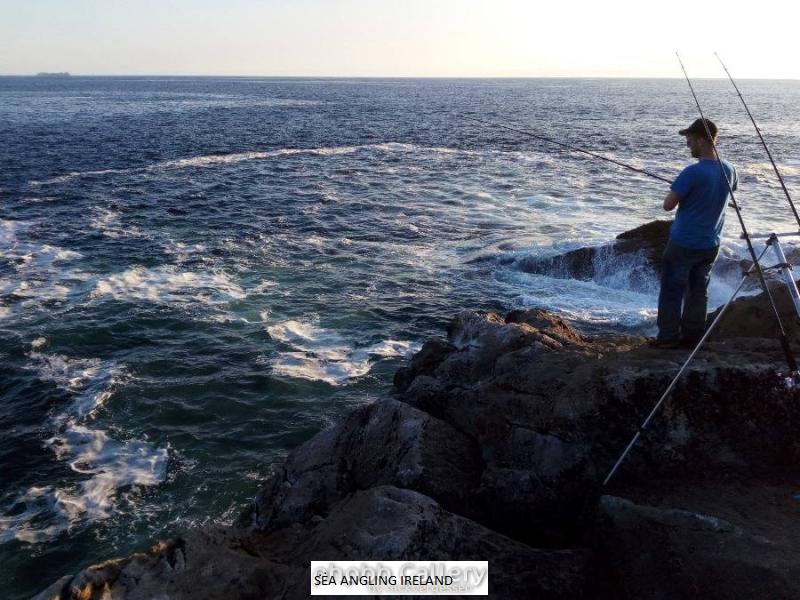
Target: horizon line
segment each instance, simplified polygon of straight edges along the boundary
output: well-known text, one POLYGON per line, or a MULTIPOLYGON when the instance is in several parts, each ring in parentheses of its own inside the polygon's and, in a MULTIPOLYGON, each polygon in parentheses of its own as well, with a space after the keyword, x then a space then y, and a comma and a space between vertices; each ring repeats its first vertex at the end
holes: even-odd
MULTIPOLYGON (((44 76, 36 73, 0 73, 0 77, 23 77, 49 79, 54 79, 76 77, 96 78, 105 77, 167 77, 190 78, 243 78, 278 79, 440 79, 504 79, 511 80, 534 79, 633 79, 640 80, 645 79, 682 80, 681 75, 671 76, 655 75, 651 76, 617 75, 316 75, 312 74, 294 75, 195 74, 187 73, 180 74, 172 73, 163 74, 143 73, 115 73, 103 74, 97 73, 89 74, 64 71, 67 75, 58 78, 59 72, 54 72, 43 71, 44 76)), ((800 77, 739 77, 738 80, 799 81, 800 77)), ((692 77, 696 80, 727 80, 727 76, 711 76, 709 77, 692 77)))

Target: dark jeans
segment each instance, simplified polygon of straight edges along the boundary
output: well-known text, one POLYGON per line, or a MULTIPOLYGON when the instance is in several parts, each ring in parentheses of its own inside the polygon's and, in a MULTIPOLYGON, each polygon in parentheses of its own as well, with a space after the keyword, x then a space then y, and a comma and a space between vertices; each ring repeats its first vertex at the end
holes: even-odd
POLYGON ((694 250, 680 246, 670 241, 667 245, 663 256, 661 286, 659 297, 657 325, 659 329, 658 339, 665 341, 677 340, 681 338, 692 341, 698 340, 704 334, 708 299, 707 291, 711 269, 719 251, 719 247, 701 250, 694 250))

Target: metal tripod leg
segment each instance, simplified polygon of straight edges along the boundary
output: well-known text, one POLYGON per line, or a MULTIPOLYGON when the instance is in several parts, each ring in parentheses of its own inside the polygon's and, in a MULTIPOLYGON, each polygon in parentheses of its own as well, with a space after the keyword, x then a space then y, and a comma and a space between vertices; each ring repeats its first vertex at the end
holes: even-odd
POLYGON ((776 255, 781 275, 782 274, 784 282, 791 297, 799 319, 800 319, 800 295, 793 274, 792 266, 788 261, 779 240, 778 234, 772 233, 767 241, 767 245, 772 247, 776 255))

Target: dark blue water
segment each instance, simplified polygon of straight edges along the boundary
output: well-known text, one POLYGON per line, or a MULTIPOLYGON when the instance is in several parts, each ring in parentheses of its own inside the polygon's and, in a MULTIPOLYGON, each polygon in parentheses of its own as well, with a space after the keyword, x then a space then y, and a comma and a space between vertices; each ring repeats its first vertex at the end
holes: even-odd
MULTIPOLYGON (((631 290, 615 267, 597 281, 581 282, 523 273, 512 259, 606 242, 619 232, 659 216, 665 186, 658 181, 563 153, 538 141, 466 121, 464 114, 522 127, 672 176, 689 160, 678 130, 696 117, 683 80, 338 80, 214 78, 0 78, 0 429, 0 597, 26 597, 48 582, 94 561, 131 552, 197 522, 232 520, 284 454, 354 406, 388 393, 393 372, 428 336, 440 334, 448 320, 463 308, 502 310, 525 304, 550 307, 588 330, 623 328, 646 332, 653 326, 656 284, 631 290)), ((792 226, 781 195, 735 96, 719 80, 697 85, 707 113, 721 125, 723 154, 740 167, 740 198, 752 228, 792 226)), ((800 181, 799 82, 753 81, 741 83, 793 191, 800 181)), ((725 243, 732 252, 741 250, 732 218, 725 243)), ((730 290, 729 282, 718 281, 711 291, 720 302, 730 290)))

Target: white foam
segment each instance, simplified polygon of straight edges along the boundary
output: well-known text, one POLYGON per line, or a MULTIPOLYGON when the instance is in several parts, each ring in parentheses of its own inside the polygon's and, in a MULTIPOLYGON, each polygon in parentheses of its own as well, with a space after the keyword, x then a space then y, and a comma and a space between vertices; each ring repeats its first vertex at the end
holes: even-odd
POLYGON ((302 352, 282 352, 270 363, 273 375, 323 382, 333 386, 344 385, 352 379, 368 374, 371 366, 368 360, 353 361, 348 359, 346 353, 339 356, 329 353, 323 357, 314 353, 302 352))
POLYGON ((336 332, 319 327, 314 321, 304 321, 290 320, 275 325, 267 326, 267 331, 272 338, 293 346, 299 350, 318 353, 333 358, 341 358, 351 350, 350 346, 341 335, 336 332))
POLYGON ((360 354, 371 356, 377 356, 386 358, 407 356, 416 352, 420 349, 421 344, 415 342, 395 340, 385 340, 365 348, 356 350, 355 354, 360 354))
POLYGON ((557 278, 505 269, 495 273, 496 279, 507 287, 508 291, 516 295, 514 305, 526 307, 530 306, 543 307, 575 320, 612 326, 616 325, 631 326, 645 324, 655 319, 656 311, 656 299, 654 295, 631 290, 606 287, 596 282, 557 278))
POLYGON ((119 489, 135 485, 142 486, 156 485, 166 478, 167 448, 156 449, 146 442, 134 440, 122 442, 110 439, 107 432, 76 424, 60 435, 47 441, 57 448, 57 457, 68 460, 71 470, 90 477, 81 482, 78 488, 72 490, 62 489, 55 492, 59 509, 71 523, 81 518, 102 519, 109 517, 119 489))
POLYGON ((13 288, 8 291, 21 298, 25 298, 34 299, 38 301, 48 300, 65 301, 69 294, 70 288, 64 285, 57 283, 52 283, 49 285, 42 285, 38 282, 21 281, 13 288))
POLYGON ((201 302, 209 304, 234 299, 243 299, 246 295, 242 288, 227 275, 220 272, 199 273, 179 270, 174 265, 167 265, 151 269, 140 266, 133 267, 121 273, 109 276, 98 281, 91 293, 92 298, 110 297, 116 300, 138 300, 165 303, 201 302))
POLYGON ((71 290, 70 284, 75 280, 81 278, 81 274, 71 270, 61 268, 60 263, 73 261, 82 257, 80 253, 47 244, 40 244, 24 239, 24 235, 30 227, 30 223, 17 221, 0 221, 0 259, 4 259, 11 264, 15 272, 14 279, 0 280, 0 295, 9 295, 13 297, 6 300, 5 310, 0 311, 0 318, 7 317, 12 313, 12 309, 37 307, 43 302, 65 302, 71 290))
POLYGON ((14 514, 0 514, 0 544, 15 540, 32 544, 51 540, 67 529, 69 523, 63 519, 52 520, 47 517, 57 512, 56 505, 55 492, 52 487, 31 486, 28 490, 18 495, 11 504, 14 509, 14 514))
POLYGON ((66 461, 70 469, 81 476, 81 481, 60 488, 33 486, 17 497, 12 505, 12 515, 0 515, 0 543, 14 539, 29 543, 36 543, 50 540, 81 522, 108 518, 113 513, 120 489, 132 486, 156 485, 166 478, 167 448, 155 448, 145 441, 133 440, 119 441, 111 438, 107 432, 91 425, 101 408, 127 376, 124 368, 118 364, 97 359, 77 359, 31 351, 29 368, 35 370, 41 380, 51 382, 72 395, 71 404, 50 418, 49 425, 55 433, 44 444, 54 452, 57 460, 66 461))
POLYGON ((25 225, 24 223, 17 221, 4 220, 0 219, 0 249, 8 248, 15 244, 17 240, 17 234, 25 225))
POLYGON ((274 281, 270 280, 262 280, 259 284, 252 288, 248 290, 248 294, 263 294, 272 289, 278 287, 278 283, 274 281))
POLYGON ((29 185, 38 186, 62 183, 79 178, 112 174, 128 174, 147 173, 190 168, 208 168, 256 160, 262 160, 304 154, 320 156, 332 156, 352 153, 367 146, 343 146, 339 147, 295 148, 289 148, 267 151, 250 151, 237 153, 204 155, 163 161, 142 167, 126 169, 109 169, 77 172, 73 172, 49 179, 40 181, 31 181, 29 185))
POLYGON ((192 244, 173 240, 168 238, 164 243, 164 248, 166 252, 176 257, 177 262, 180 263, 191 261, 195 261, 199 256, 201 261, 205 263, 210 261, 203 255, 207 249, 206 244, 198 243, 192 244))
MULTIPOLYGON (((511 157, 521 154, 518 152, 480 151, 446 147, 430 147, 413 144, 393 142, 383 143, 313 148, 287 148, 265 151, 249 151, 226 154, 213 154, 161 161, 147 166, 125 169, 106 169, 67 173, 45 180, 29 182, 31 186, 40 186, 67 182, 78 178, 119 174, 139 174, 187 168, 209 168, 257 160, 264 160, 296 155, 335 156, 348 154, 362 150, 375 150, 386 153, 404 153, 427 152, 436 156, 459 155, 472 156, 492 154, 505 154, 511 157)), ((537 155, 537 159, 541 160, 541 155, 537 155)))
POLYGON ((83 419, 92 416, 112 394, 114 388, 126 378, 125 371, 121 366, 96 359, 80 359, 68 358, 62 355, 48 354, 33 351, 29 354, 30 368, 35 369, 40 380, 53 383, 60 388, 73 394, 73 402, 61 413, 53 417, 54 421, 60 424, 71 419, 83 419))
POLYGON ((10 308, 6 306, 2 305, 0 305, 0 319, 4 319, 9 318, 12 314, 12 312, 10 308))
POLYGON ((269 362, 273 375, 324 382, 334 386, 343 385, 369 373, 376 359, 387 358, 407 355, 419 348, 418 344, 406 341, 386 340, 368 347, 356 347, 337 332, 320 327, 314 318, 302 321, 291 320, 267 326, 267 331, 273 339, 293 347, 292 351, 279 353, 269 362))

